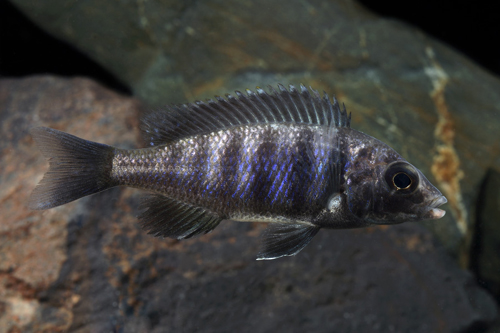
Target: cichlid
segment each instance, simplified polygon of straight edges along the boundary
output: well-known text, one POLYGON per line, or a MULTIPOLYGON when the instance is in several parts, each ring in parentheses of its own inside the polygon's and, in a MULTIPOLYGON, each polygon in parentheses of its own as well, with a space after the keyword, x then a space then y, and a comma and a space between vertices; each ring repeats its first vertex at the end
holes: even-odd
POLYGON ((115 186, 129 186, 153 192, 143 202, 143 209, 139 217, 141 226, 152 235, 182 239, 210 232, 223 220, 250 222, 271 222, 263 235, 262 249, 257 259, 272 259, 296 254, 306 246, 321 228, 352 228, 441 218, 446 211, 436 208, 448 201, 426 178, 422 173, 386 144, 372 137, 350 128, 351 118, 334 97, 332 102, 325 92, 322 98, 317 91, 300 86, 300 91, 291 85, 289 90, 280 85, 269 93, 257 87, 256 92, 248 90, 246 95, 236 91, 236 97, 229 95, 223 98, 170 107, 145 115, 141 126, 150 148, 127 150, 89 141, 50 128, 40 127, 32 129, 31 133, 43 155, 50 159, 49 169, 30 197, 29 208, 40 210, 49 209, 115 186))

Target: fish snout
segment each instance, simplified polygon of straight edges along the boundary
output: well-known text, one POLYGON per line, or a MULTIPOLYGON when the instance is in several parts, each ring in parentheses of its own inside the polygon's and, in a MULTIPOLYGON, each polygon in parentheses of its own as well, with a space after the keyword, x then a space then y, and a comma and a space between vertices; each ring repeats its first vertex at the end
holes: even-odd
POLYGON ((437 219, 441 218, 445 215, 446 211, 442 209, 436 208, 448 202, 445 196, 441 195, 433 199, 428 207, 429 208, 425 217, 425 218, 430 219, 437 219))

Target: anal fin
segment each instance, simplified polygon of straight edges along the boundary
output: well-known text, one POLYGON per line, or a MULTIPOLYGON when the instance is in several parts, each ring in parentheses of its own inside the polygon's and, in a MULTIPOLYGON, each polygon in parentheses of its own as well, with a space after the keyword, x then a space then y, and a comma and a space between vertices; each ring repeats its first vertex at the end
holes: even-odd
POLYGON ((262 249, 258 255, 257 260, 269 260, 279 258, 285 256, 290 256, 295 255, 301 251, 312 239, 321 228, 312 224, 298 223, 271 223, 267 229, 264 232, 262 239, 262 249))
POLYGON ((203 208, 188 204, 159 194, 146 196, 142 203, 142 212, 139 216, 140 224, 148 233, 153 235, 178 239, 183 239, 192 237, 201 234, 205 234, 213 230, 219 224, 222 219, 217 215, 203 208))

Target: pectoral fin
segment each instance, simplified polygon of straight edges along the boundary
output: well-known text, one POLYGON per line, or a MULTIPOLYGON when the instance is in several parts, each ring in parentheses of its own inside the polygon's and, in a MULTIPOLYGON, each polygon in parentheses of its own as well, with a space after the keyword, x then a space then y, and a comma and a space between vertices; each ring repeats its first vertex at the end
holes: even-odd
POLYGON ((271 223, 264 233, 262 241, 262 248, 256 260, 269 260, 279 258, 285 256, 290 256, 295 255, 299 252, 309 243, 319 230, 320 228, 312 224, 298 223, 271 223))

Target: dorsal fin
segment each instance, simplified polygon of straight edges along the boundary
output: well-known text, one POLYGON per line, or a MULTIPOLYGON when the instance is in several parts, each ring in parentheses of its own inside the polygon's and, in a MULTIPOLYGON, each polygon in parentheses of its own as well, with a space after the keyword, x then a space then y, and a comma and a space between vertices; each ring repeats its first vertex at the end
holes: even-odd
POLYGON ((246 89, 246 95, 238 91, 235 92, 236 96, 227 94, 225 99, 216 95, 216 101, 210 99, 205 102, 199 101, 188 104, 168 106, 164 109, 151 112, 142 119, 142 128, 146 141, 152 146, 164 144, 176 140, 198 134, 204 134, 236 126, 261 124, 282 123, 298 123, 336 127, 350 127, 350 114, 348 115, 344 106, 342 111, 339 104, 334 97, 332 103, 326 92, 322 98, 318 92, 310 88, 311 92, 301 84, 299 92, 292 84, 288 90, 279 83, 277 91, 269 85, 270 94, 257 86, 256 92, 246 89))

